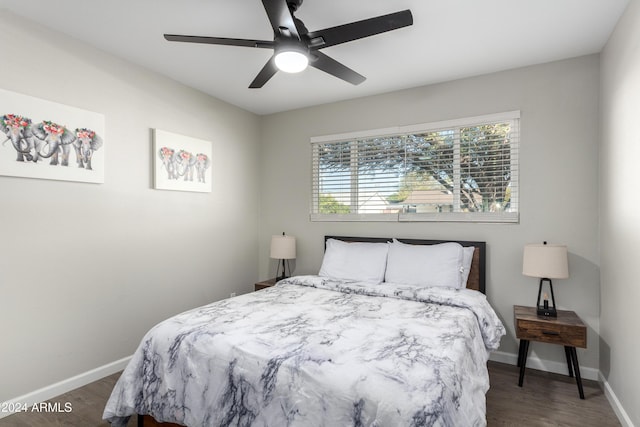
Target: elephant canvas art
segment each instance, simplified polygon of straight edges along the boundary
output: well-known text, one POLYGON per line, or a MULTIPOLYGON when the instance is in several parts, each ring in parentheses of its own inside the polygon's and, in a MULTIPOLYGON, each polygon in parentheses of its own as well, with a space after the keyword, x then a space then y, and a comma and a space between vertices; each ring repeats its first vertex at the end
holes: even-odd
POLYGON ((167 179, 171 180, 172 179, 177 179, 178 177, 176 170, 174 155, 175 155, 175 150, 171 148, 167 147, 163 147, 158 150, 158 155, 167 173, 167 179))
POLYGON ((196 161, 195 166, 197 173, 197 178, 198 182, 205 183, 206 178, 205 175, 206 170, 210 167, 210 160, 207 155, 199 152, 196 156, 196 161))
POLYGON ((0 89, 0 128, 2 140, 0 147, 0 175, 34 178, 100 183, 104 182, 104 117, 100 114, 13 92, 0 89), (70 166, 75 154, 76 167, 70 166))
POLYGON ((188 191, 211 192, 211 146, 210 142, 155 129, 154 133, 155 171, 155 189, 162 189, 188 191))
POLYGON ((184 181, 193 181, 193 171, 196 160, 195 156, 192 153, 185 150, 181 150, 175 154, 175 158, 177 173, 178 177, 184 177, 184 181))
POLYGON ((36 146, 32 129, 32 123, 31 119, 23 116, 12 114, 5 114, 0 119, 0 127, 6 138, 3 143, 3 145, 10 140, 17 153, 17 161, 29 161, 38 162, 38 152, 41 144, 36 146))
MULTIPOLYGON (((167 180, 176 180, 181 178, 185 181, 193 181, 193 171, 195 166, 200 171, 201 166, 198 162, 197 156, 185 150, 176 151, 175 149, 168 147, 161 147, 158 151, 158 155, 167 173, 167 180)), ((204 182, 204 177, 203 180, 199 180, 199 182, 204 182)))
POLYGON ((76 140, 75 135, 64 126, 50 121, 44 121, 34 126, 32 130, 34 136, 41 141, 40 148, 36 154, 41 157, 46 158, 51 158, 50 165, 59 165, 59 156, 61 166, 68 166, 70 149, 70 144, 76 140))
POLYGON ((75 139, 72 143, 75 149, 76 155, 76 160, 79 168, 85 168, 92 171, 91 160, 94 152, 102 146, 103 142, 102 138, 93 130, 85 128, 80 128, 75 130, 75 139))

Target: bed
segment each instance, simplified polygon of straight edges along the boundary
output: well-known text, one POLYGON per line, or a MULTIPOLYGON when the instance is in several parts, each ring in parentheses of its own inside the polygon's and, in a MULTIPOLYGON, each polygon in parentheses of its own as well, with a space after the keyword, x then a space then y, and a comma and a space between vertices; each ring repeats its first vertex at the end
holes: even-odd
POLYGON ((326 252, 318 275, 298 276, 279 281, 274 287, 209 304, 169 318, 149 330, 118 381, 102 416, 114 426, 124 426, 133 415, 146 427, 158 425, 210 426, 479 426, 486 425, 485 395, 490 385, 486 364, 490 351, 497 349, 506 330, 485 298, 485 242, 325 236, 326 252))

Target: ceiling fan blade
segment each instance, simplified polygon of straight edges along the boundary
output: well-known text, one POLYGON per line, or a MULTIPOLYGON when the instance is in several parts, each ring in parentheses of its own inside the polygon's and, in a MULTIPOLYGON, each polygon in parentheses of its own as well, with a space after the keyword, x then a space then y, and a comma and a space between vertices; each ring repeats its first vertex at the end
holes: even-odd
POLYGON ((252 40, 246 39, 224 38, 217 37, 197 36, 184 35, 164 34, 164 38, 168 41, 210 44, 236 46, 248 47, 265 48, 273 48, 274 44, 274 41, 252 40))
POLYGON ((358 85, 366 80, 366 78, 358 73, 326 55, 318 51, 312 53, 309 64, 318 69, 350 83, 354 85, 358 85))
POLYGON ((319 49, 363 38, 405 27, 413 24, 413 18, 410 10, 402 11, 346 24, 317 31, 309 32, 310 46, 313 49, 319 49))
POLYGON ((270 80, 275 74, 278 70, 275 64, 274 56, 272 56, 255 78, 250 85, 249 88, 253 89, 260 88, 270 80))
POLYGON ((276 37, 281 35, 292 38, 296 40, 300 40, 300 38, 295 22, 294 18, 288 5, 286 0, 262 0, 262 2, 276 37))

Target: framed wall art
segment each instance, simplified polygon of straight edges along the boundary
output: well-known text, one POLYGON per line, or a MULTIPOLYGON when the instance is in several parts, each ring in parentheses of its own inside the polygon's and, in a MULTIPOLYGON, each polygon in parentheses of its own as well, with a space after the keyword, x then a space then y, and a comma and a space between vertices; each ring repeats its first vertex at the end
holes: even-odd
POLYGON ((211 142, 204 140, 155 129, 153 146, 154 158, 154 189, 202 192, 211 192, 212 170, 211 166, 212 146, 211 142))
POLYGON ((101 114, 6 90, 0 89, 0 164, 0 175, 33 178, 98 183, 104 183, 105 159, 105 145, 104 141, 105 125, 104 116, 101 114))

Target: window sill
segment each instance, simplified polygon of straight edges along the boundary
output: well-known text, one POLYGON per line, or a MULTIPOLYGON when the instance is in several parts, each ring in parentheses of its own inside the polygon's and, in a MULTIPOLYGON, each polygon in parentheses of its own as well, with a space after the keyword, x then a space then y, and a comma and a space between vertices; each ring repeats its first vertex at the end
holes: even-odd
POLYGON ((503 213, 463 213, 435 213, 431 214, 427 213, 373 214, 310 214, 310 221, 313 222, 454 222, 477 223, 494 223, 515 224, 519 223, 519 214, 511 212, 503 213))

